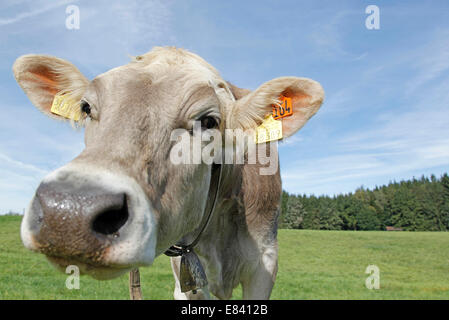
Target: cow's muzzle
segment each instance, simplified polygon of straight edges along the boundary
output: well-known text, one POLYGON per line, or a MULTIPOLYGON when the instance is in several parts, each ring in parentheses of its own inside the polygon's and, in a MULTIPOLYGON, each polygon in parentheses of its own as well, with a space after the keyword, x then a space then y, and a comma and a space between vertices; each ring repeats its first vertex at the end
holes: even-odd
POLYGON ((65 270, 68 265, 78 265, 82 274, 86 273, 98 278, 110 278, 138 266, 151 265, 155 257, 157 234, 157 223, 154 217, 152 208, 142 189, 134 180, 127 176, 108 172, 98 168, 78 166, 71 164, 52 173, 44 179, 38 188, 23 218, 21 229, 22 241, 27 248, 45 254, 54 265, 65 270))
POLYGON ((125 193, 111 192, 99 186, 82 184, 82 187, 74 188, 71 184, 56 181, 41 184, 37 190, 28 213, 28 218, 34 249, 48 256, 52 262, 58 263, 60 267, 71 264, 78 264, 92 268, 113 267, 120 268, 126 266, 112 266, 108 261, 107 257, 110 247, 119 244, 123 238, 127 237, 127 225, 132 217, 132 211, 128 204, 128 197, 125 193))

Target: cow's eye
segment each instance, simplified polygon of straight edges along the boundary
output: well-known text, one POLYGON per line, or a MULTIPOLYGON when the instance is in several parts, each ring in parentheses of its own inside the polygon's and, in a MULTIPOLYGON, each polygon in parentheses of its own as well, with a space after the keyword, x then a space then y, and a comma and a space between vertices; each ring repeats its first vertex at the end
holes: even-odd
POLYGON ((216 128, 218 125, 217 121, 212 117, 210 116, 206 116, 200 119, 201 123, 201 127, 204 129, 209 129, 216 128))
POLYGON ((86 114, 89 115, 90 115, 91 111, 91 106, 86 101, 82 101, 81 104, 81 111, 86 114))

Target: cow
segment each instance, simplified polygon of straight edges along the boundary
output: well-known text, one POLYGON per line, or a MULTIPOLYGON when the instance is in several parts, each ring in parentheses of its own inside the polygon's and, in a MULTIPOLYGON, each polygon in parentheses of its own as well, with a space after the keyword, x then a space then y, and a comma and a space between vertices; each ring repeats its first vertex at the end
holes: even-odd
MULTIPOLYGON (((26 248, 44 254, 55 267, 63 271, 69 265, 77 265, 82 273, 98 279, 111 279, 136 268, 151 265, 154 259, 181 241, 191 242, 199 230, 203 229, 194 249, 207 277, 207 285, 200 289, 183 292, 179 280, 182 257, 173 255, 171 262, 175 280, 174 299, 230 299, 234 288, 242 284, 243 299, 269 299, 278 269, 277 229, 282 189, 279 164, 272 175, 260 175, 261 162, 221 164, 220 173, 221 181, 207 227, 202 228, 210 205, 210 188, 214 184, 213 163, 173 164, 168 155, 177 142, 170 138, 174 129, 192 130, 193 123, 200 123, 202 128, 219 130, 257 128, 272 111, 281 96, 290 98, 293 114, 280 120, 284 139, 296 133, 319 109, 324 99, 324 91, 319 83, 311 79, 288 76, 267 81, 253 91, 242 89, 224 80, 216 69, 199 56, 184 49, 172 47, 156 47, 144 55, 132 57, 128 64, 110 70, 89 81, 71 62, 51 56, 30 54, 19 57, 12 66, 15 79, 35 106, 46 115, 55 119, 66 120, 51 109, 57 95, 71 97, 71 105, 81 116, 75 125, 84 127, 85 148, 74 160, 47 175, 40 183, 25 213, 21 226, 21 239, 26 248)), ((277 141, 264 142, 272 147, 270 155, 278 158, 277 141)))

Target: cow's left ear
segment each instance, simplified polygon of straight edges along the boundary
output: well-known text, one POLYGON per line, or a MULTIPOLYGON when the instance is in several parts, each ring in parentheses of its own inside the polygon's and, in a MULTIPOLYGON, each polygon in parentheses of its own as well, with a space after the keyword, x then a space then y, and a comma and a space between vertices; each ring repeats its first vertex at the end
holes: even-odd
POLYGON ((282 96, 292 99, 293 115, 282 118, 283 136, 287 137, 292 135, 300 129, 319 109, 324 99, 324 91, 319 83, 311 79, 294 77, 281 77, 269 81, 263 84, 257 90, 245 95, 236 101, 227 117, 228 128, 253 129, 262 123, 265 117, 272 113, 272 106, 279 103, 279 98, 282 96))

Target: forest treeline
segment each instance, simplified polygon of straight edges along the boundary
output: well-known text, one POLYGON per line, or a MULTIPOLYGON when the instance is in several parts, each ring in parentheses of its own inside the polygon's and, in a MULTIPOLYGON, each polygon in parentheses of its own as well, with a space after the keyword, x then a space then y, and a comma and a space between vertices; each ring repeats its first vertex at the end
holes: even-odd
POLYGON ((387 185, 370 190, 361 187, 353 193, 335 196, 293 195, 283 191, 281 209, 280 228, 330 230, 386 230, 387 226, 410 231, 449 231, 449 177, 446 173, 439 178, 433 176, 397 182, 391 182, 387 185))

